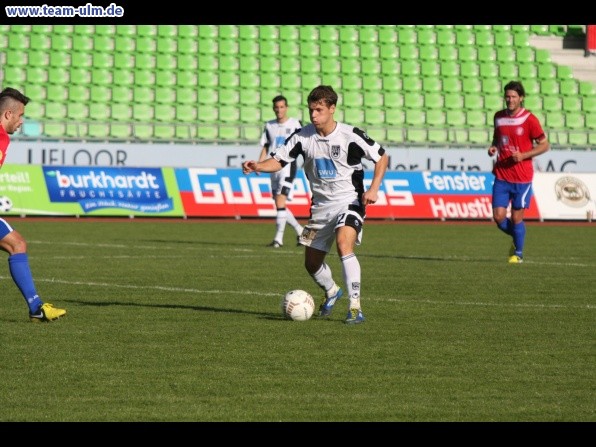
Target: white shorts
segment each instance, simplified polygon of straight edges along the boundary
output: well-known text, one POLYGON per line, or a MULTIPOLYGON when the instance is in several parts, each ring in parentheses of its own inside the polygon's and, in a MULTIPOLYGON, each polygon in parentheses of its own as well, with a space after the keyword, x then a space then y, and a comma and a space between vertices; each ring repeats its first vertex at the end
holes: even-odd
POLYGON ((293 194, 293 182, 294 178, 291 175, 291 168, 290 164, 288 164, 278 172, 271 173, 271 192, 274 197, 278 195, 285 195, 290 201, 293 194))
POLYGON ((322 207, 315 207, 311 208, 311 217, 305 226, 300 237, 300 244, 328 253, 332 246, 335 239, 336 230, 340 227, 349 226, 355 229, 357 233, 356 245, 360 245, 362 240, 362 229, 364 221, 363 212, 360 211, 358 206, 350 204, 333 204, 322 207))

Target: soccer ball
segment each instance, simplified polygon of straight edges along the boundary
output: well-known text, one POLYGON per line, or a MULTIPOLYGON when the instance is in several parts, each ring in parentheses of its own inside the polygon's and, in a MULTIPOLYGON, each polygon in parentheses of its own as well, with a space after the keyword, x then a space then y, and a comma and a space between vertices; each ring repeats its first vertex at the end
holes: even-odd
POLYGON ((0 212, 7 212, 11 210, 13 205, 11 199, 5 196, 0 196, 0 212))
POLYGON ((286 294, 283 298, 281 305, 282 314, 288 319, 296 321, 305 321, 310 319, 314 312, 315 304, 312 296, 307 292, 303 290, 292 290, 286 294))

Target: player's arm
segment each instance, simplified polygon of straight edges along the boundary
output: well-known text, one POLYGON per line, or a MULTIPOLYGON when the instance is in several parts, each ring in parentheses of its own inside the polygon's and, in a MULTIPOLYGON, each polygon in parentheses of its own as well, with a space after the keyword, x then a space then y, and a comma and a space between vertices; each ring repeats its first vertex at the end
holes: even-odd
POLYGON ((548 151, 551 145, 545 135, 543 138, 538 141, 530 151, 522 152, 516 152, 512 154, 512 158, 517 162, 527 159, 529 159, 542 154, 548 151))
POLYGON ((261 150, 259 156, 258 161, 260 162, 266 159, 268 154, 268 150, 269 146, 268 145, 264 145, 261 150))
POLYGON ((382 180, 384 176, 388 166, 388 156, 386 151, 381 157, 375 164, 372 182, 368 190, 364 192, 362 197, 362 201, 364 205, 373 204, 378 200, 378 192, 380 188, 382 180))
POLYGON ((249 174, 252 172, 274 172, 278 171, 282 169, 282 163, 275 159, 271 157, 259 162, 253 160, 245 161, 242 165, 244 175, 245 174, 249 174))

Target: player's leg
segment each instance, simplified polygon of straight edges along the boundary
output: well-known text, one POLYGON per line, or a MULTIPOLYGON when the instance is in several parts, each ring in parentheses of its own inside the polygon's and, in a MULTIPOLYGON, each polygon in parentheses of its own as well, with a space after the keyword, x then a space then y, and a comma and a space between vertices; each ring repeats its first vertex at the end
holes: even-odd
POLYGON ((524 218, 525 209, 528 209, 531 201, 532 193, 531 183, 516 184, 516 190, 512 202, 511 218, 512 222, 512 234, 514 250, 509 259, 509 263, 521 263, 523 260, 523 253, 525 242, 526 228, 524 218))
POLYGON ((285 208, 280 211, 279 203, 286 203, 280 197, 283 188, 282 179, 278 172, 275 173, 271 173, 271 190, 276 209, 276 231, 272 242, 268 246, 276 248, 279 248, 283 246, 283 239, 285 227, 285 208))
POLYGON ((361 289, 361 267, 354 251, 354 246, 361 244, 363 218, 362 213, 355 210, 350 210, 339 219, 336 229, 336 242, 338 254, 341 260, 343 277, 349 299, 348 308, 348 313, 345 322, 349 324, 362 323, 365 319, 362 312, 360 299, 361 289))
POLYGON ((505 233, 511 236, 512 234, 512 222, 507 216, 507 210, 511 198, 510 183, 501 180, 495 179, 493 186, 492 199, 493 218, 498 228, 505 233))
POLYGON ((7 223, 4 219, 0 219, 0 248, 9 254, 8 260, 11 277, 23 296, 29 308, 29 313, 32 321, 48 321, 53 320, 62 316, 67 312, 63 309, 54 308, 49 302, 44 304, 37 293, 30 268, 27 251, 27 245, 25 239, 7 223))
POLYGON ((319 308, 318 316, 325 317, 330 316, 333 307, 336 301, 343 295, 343 291, 334 281, 330 267, 325 262, 325 258, 331 247, 335 238, 334 230, 335 224, 335 220, 328 221, 326 217, 327 211, 314 211, 301 236, 301 244, 305 246, 305 268, 314 281, 325 293, 323 300, 319 308))
POLYGON ((293 228, 296 233, 297 237, 297 246, 301 245, 299 242, 299 238, 303 230, 303 226, 298 222, 291 210, 292 209, 287 208, 287 201, 291 200, 293 193, 293 177, 286 177, 284 181, 284 186, 282 189, 283 201, 278 208, 282 207, 285 208, 286 214, 286 223, 293 228))

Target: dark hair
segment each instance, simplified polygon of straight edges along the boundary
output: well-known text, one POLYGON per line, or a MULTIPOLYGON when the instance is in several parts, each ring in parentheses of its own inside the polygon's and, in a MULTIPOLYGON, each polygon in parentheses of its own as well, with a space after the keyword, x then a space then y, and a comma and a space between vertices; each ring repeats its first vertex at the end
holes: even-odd
POLYGON ((25 105, 31 100, 19 91, 13 88, 8 87, 0 92, 0 113, 10 107, 12 101, 16 101, 21 103, 25 105))
POLYGON ((319 85, 312 90, 309 94, 307 100, 308 104, 317 103, 321 101, 325 103, 329 107, 332 105, 337 105, 338 98, 337 94, 331 86, 325 85, 319 85))
POLYGON ((505 85, 503 92, 504 91, 505 94, 507 90, 513 90, 517 92, 520 97, 524 96, 525 98, 525 91, 523 86, 521 82, 519 81, 512 81, 505 85))
POLYGON ((282 101, 286 104, 286 106, 288 105, 287 98, 282 95, 277 95, 279 96, 275 96, 272 101, 273 105, 275 106, 276 103, 282 101))

